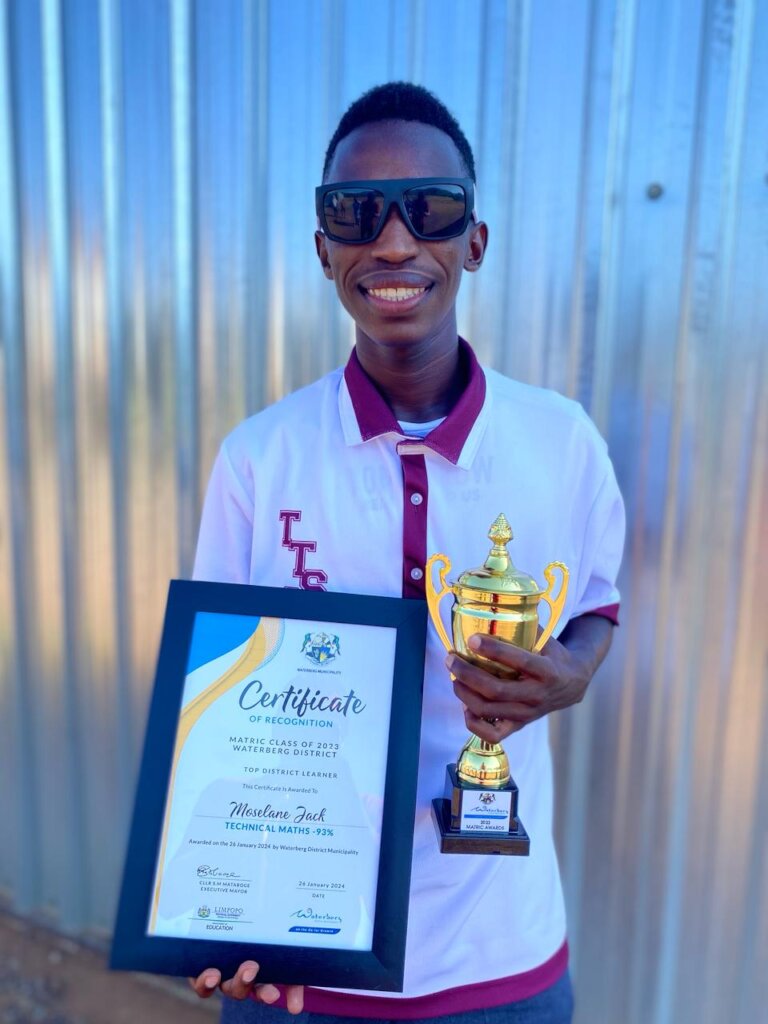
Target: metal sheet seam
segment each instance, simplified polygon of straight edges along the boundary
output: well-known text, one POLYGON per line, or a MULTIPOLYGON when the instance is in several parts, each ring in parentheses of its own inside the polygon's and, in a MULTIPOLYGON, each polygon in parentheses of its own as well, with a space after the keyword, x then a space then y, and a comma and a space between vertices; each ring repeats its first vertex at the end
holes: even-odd
POLYGON ((743 954, 737 981, 738 1004, 735 1019, 739 1021, 755 1021, 765 1004, 760 1002, 756 981, 764 972, 760 930, 766 931, 765 909, 768 902, 768 744, 765 740, 768 735, 768 643, 765 637, 765 570, 768 566, 768 551, 763 550, 763 559, 750 557, 750 552, 760 552, 760 533, 767 534, 766 519, 768 515, 768 461, 764 455, 768 450, 768 360, 765 347, 758 370, 760 383, 750 477, 751 483, 744 534, 743 572, 739 592, 739 622, 744 624, 740 630, 733 659, 734 669, 747 664, 755 639, 762 637, 763 656, 761 678, 753 680, 762 704, 759 750, 754 803, 751 854, 744 877, 751 882, 745 888, 743 954), (747 1003, 751 994, 752 1006, 747 1003))
POLYGON ((123 188, 122 161, 122 76, 118 0, 99 0, 99 15, 102 157, 102 173, 104 197, 104 247, 109 365, 108 378, 111 509, 114 566, 113 605, 116 619, 115 704, 119 794, 123 806, 129 807, 132 799, 134 737, 132 728, 130 655, 131 615, 130 551, 127 516, 128 500, 126 445, 126 343, 123 304, 122 218, 123 188))
POLYGON ((59 505, 61 520, 61 547, 64 629, 64 649, 62 653, 61 692, 66 758, 62 769, 66 774, 72 826, 68 846, 63 847, 60 867, 73 882, 62 893, 62 917, 69 927, 75 927, 87 919, 88 873, 84 792, 79 782, 86 777, 83 770, 82 693, 83 668, 77 615, 80 594, 79 535, 79 466, 75 438, 76 410, 72 322, 72 295, 64 57, 64 43, 59 0, 43 0, 41 14, 43 69, 47 215, 50 235, 53 300, 53 329, 59 505))
MULTIPOLYGON (((663 888, 659 961, 654 993, 653 1014, 660 1024, 670 1024, 675 1018, 676 978, 682 927, 681 919, 683 888, 687 859, 692 771, 693 717, 689 711, 701 663, 701 647, 695 646, 693 650, 679 650, 676 676, 677 684, 671 693, 671 802, 676 811, 670 818, 664 843, 666 873, 663 888)), ((691 158, 689 203, 687 213, 685 250, 687 254, 676 343, 679 360, 676 364, 677 394, 671 450, 669 488, 676 501, 668 503, 662 571, 663 595, 657 619, 657 637, 671 619, 676 561, 681 557, 673 549, 676 542, 682 430, 686 406, 685 381, 690 372, 689 357, 693 306, 695 300, 696 242, 701 211, 701 177, 706 135, 706 120, 700 116, 696 123, 691 158)), ((696 110, 706 110, 709 87, 708 49, 711 38, 713 3, 706 4, 698 42, 696 110)), ((707 566, 704 558, 693 558, 693 574, 689 594, 690 620, 693 626, 704 621, 705 613, 707 566)), ((690 556, 696 539, 706 533, 706 511, 702 502, 695 504, 685 530, 686 537, 683 557, 690 556)), ((708 447, 707 465, 699 467, 708 479, 714 479, 712 446, 708 447)), ((661 694, 662 658, 657 663, 659 674, 654 673, 654 688, 661 694)), ((662 650, 672 645, 667 626, 662 650)), ((661 700, 656 706, 661 714, 661 700)))
POLYGON ((193 9, 188 0, 172 0, 170 41, 173 179, 173 243, 174 289, 173 300, 177 395, 176 400, 176 438, 178 498, 179 570, 182 578, 191 575, 198 516, 198 453, 196 409, 198 392, 195 251, 195 239, 193 111, 194 55, 192 22, 193 9))
POLYGON ((5 393, 7 461, 13 479, 9 481, 10 527, 4 542, 9 543, 12 568, 12 593, 15 599, 12 626, 12 677, 9 684, 15 739, 13 758, 18 779, 26 780, 27 808, 22 811, 20 795, 16 795, 16 813, 11 829, 15 842, 13 871, 18 889, 15 896, 22 911, 31 909, 37 900, 41 881, 41 867, 37 830, 40 788, 37 750, 32 725, 34 696, 28 682, 32 677, 30 623, 33 605, 30 599, 29 581, 32 577, 31 532, 29 525, 30 496, 27 379, 24 343, 24 313, 20 277, 21 253, 19 177, 16 164, 18 151, 13 56, 10 36, 11 12, 7 3, 0 6, 0 215, 0 324, 5 393))

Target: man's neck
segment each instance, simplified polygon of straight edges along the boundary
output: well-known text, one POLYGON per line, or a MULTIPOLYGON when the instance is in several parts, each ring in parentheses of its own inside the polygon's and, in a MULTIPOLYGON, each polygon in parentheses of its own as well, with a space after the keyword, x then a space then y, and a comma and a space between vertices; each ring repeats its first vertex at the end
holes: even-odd
POLYGON ((447 415, 455 404, 466 386, 465 372, 459 357, 458 335, 454 327, 452 344, 446 335, 400 345, 387 345, 374 342, 358 330, 356 350, 360 364, 389 405, 396 419, 413 423, 426 422, 447 415))

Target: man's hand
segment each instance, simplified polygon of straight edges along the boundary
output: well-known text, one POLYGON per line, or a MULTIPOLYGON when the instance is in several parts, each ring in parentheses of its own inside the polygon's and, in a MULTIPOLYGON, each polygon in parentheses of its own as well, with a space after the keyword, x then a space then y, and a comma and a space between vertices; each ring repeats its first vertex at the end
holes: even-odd
POLYGON ((470 732, 490 742, 499 742, 538 718, 581 701, 591 679, 611 644, 612 624, 602 616, 584 615, 571 621, 563 632, 562 642, 550 638, 540 653, 531 653, 496 637, 478 634, 469 638, 468 645, 472 651, 495 662, 499 668, 490 668, 471 663, 454 651, 449 654, 445 663, 454 677, 454 691, 465 707, 465 719, 470 732))
MULTIPOLYGON (((219 987, 224 995, 237 1000, 244 1000, 254 994, 257 1000, 271 1005, 280 998, 280 990, 273 984, 254 984, 260 966, 254 961, 246 961, 241 964, 233 978, 222 981, 221 972, 214 968, 206 969, 196 978, 189 978, 191 986, 200 998, 209 998, 219 987)), ((303 1010, 304 998, 304 985, 287 985, 285 989, 287 1009, 291 1014, 298 1014, 303 1010)))

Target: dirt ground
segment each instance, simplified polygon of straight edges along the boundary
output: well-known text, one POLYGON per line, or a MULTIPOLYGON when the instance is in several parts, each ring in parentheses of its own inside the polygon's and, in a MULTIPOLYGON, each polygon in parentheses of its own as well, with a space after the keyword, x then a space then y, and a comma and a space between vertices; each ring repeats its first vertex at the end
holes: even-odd
POLYGON ((109 972, 105 968, 106 957, 57 934, 0 911, 0 1024, 177 1024, 213 1024, 217 1019, 219 996, 204 1003, 186 988, 186 982, 152 976, 109 972))

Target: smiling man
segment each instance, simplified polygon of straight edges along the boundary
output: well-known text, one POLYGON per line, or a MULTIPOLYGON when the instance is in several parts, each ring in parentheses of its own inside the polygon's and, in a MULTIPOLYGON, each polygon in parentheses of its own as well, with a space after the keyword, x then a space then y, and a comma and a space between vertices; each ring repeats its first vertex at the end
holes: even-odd
POLYGON ((316 203, 319 227, 314 238, 321 267, 356 325, 356 344, 346 366, 241 424, 222 444, 206 498, 195 570, 196 578, 423 599, 427 555, 444 550, 458 567, 476 566, 486 555, 489 523, 503 510, 515 527, 514 559, 532 572, 557 558, 570 566, 572 581, 559 633, 535 656, 492 637, 477 638, 476 650, 520 674, 511 682, 444 651, 430 626, 425 667, 422 729, 404 993, 399 997, 258 984, 258 965, 248 960, 230 980, 209 968, 193 984, 203 998, 222 987, 225 1022, 256 1021, 287 1008, 318 1024, 337 1018, 420 1020, 450 1016, 467 1024, 566 1024, 572 1009, 563 900, 552 836, 552 776, 546 715, 579 702, 609 646, 619 606, 615 582, 623 544, 624 510, 604 443, 580 406, 559 395, 512 381, 481 365, 456 328, 456 298, 463 272, 481 268, 489 233, 474 209, 475 168, 470 146, 450 112, 426 90, 406 83, 392 83, 372 90, 348 108, 329 145, 316 203), (504 740, 531 843, 530 858, 441 855, 430 818, 430 800, 442 791, 445 766, 465 740, 466 728, 489 741, 504 740))

